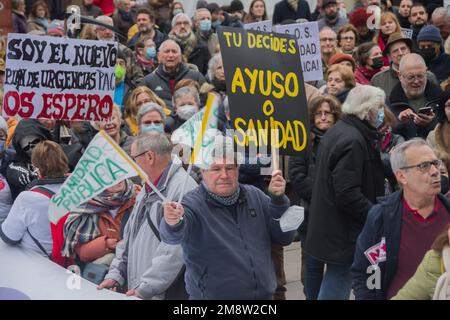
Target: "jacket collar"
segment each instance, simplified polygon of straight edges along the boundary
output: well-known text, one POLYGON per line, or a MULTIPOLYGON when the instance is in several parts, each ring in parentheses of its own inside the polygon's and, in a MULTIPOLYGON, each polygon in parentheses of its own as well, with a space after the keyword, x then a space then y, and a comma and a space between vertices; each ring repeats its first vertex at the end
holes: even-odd
MULTIPOLYGON (((425 98, 427 102, 433 101, 438 99, 441 94, 441 92, 440 87, 435 85, 429 81, 427 81, 427 82, 424 93, 425 98)), ((390 102, 393 103, 404 102, 408 102, 409 100, 406 96, 406 95, 402 87, 400 82, 396 85, 395 85, 393 89, 389 98, 390 102)))
POLYGON ((377 146, 378 134, 375 128, 372 127, 367 121, 363 121, 361 120, 357 117, 353 115, 349 115, 347 114, 341 119, 342 121, 355 127, 363 136, 365 140, 369 142, 372 147, 376 147, 377 146))
MULTIPOLYGON (((225 207, 212 197, 211 197, 202 182, 199 186, 201 193, 203 193, 208 203, 216 207, 225 207)), ((239 205, 243 203, 247 202, 247 195, 246 197, 247 192, 241 183, 240 185, 239 183, 240 191, 239 198, 237 204, 239 205)))
POLYGON ((34 187, 37 186, 39 186, 51 184, 63 184, 67 177, 60 177, 62 178, 46 179, 38 179, 34 180, 27 186, 27 190, 29 190, 34 187))

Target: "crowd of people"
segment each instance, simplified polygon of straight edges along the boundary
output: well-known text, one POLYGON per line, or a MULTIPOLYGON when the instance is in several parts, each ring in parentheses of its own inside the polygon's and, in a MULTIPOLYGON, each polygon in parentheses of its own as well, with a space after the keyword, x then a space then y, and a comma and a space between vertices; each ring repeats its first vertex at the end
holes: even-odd
MULTIPOLYGON (((349 299, 352 290, 356 299, 448 299, 450 216, 449 172, 450 168, 450 8, 445 8, 443 1, 400 1, 360 0, 348 9, 342 0, 319 0, 314 8, 305 0, 279 0, 269 18, 265 0, 251 0, 246 8, 240 0, 221 6, 212 1, 198 0, 193 15, 187 14, 181 2, 170 0, 80 0, 76 1, 12 0, 12 28, 15 33, 117 42, 118 50, 115 72, 114 109, 109 121, 73 121, 0 117, 0 237, 4 242, 31 250, 63 266, 76 263, 84 270, 100 273, 94 280, 98 287, 145 299, 286 299, 283 247, 297 240, 301 248, 301 278, 306 299, 349 299), (271 176, 261 176, 262 163, 237 165, 236 157, 223 159, 229 141, 215 147, 210 167, 189 169, 175 160, 170 135, 205 106, 208 94, 214 93, 219 99, 218 128, 226 137, 226 129, 233 128, 231 117, 233 109, 246 106, 230 106, 218 36, 222 26, 243 28, 245 24, 269 20, 275 25, 317 21, 324 79, 305 83, 310 131, 308 152, 280 159, 280 171, 275 166, 271 176), (145 183, 139 178, 126 179, 108 188, 61 219, 58 240, 47 216, 50 200, 74 169, 98 130, 104 130, 147 174, 149 182, 145 183), (286 230, 279 221, 292 204, 304 207, 305 218, 298 230, 286 230), (84 19, 80 29, 68 29, 66 7, 77 4, 84 19), (372 26, 372 5, 380 8, 379 26, 372 26)), ((0 103, 3 99, 7 44, 4 37, 0 42, 0 103)))

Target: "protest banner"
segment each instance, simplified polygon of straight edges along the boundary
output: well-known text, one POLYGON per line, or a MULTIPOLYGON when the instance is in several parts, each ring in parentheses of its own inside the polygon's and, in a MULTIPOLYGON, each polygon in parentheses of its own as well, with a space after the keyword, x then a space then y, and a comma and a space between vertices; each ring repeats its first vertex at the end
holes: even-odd
POLYGON ((266 20, 262 21, 251 23, 244 24, 244 29, 246 30, 250 30, 266 32, 272 32, 272 20, 266 20))
POLYGON ((12 32, 12 4, 10 0, 0 0, 0 36, 6 36, 8 33, 12 32))
POLYGON ((18 116, 22 118, 37 118, 63 120, 92 120, 96 121, 108 119, 112 116, 115 85, 115 70, 117 55, 117 42, 85 40, 17 34, 9 34, 7 45, 3 112, 4 116, 18 116))
POLYGON ((221 132, 217 130, 218 126, 219 98, 217 95, 210 93, 207 100, 206 106, 186 121, 186 122, 173 132, 171 139, 172 143, 187 146, 193 149, 190 157, 189 162, 201 168, 206 168, 212 163, 212 150, 214 146, 215 137, 221 132))
POLYGON ((219 32, 219 37, 224 67, 232 124, 235 131, 234 139, 238 147, 243 147, 248 155, 257 154, 253 151, 260 149, 257 153, 266 154, 272 135, 268 133, 273 129, 279 131, 279 139, 274 139, 275 147, 279 149, 279 153, 285 155, 294 155, 307 149, 309 133, 309 124, 303 75, 299 66, 301 62, 297 42, 293 36, 223 27, 219 32))
POLYGON ((50 221, 55 223, 69 211, 71 211, 108 188, 116 184, 125 179, 139 175, 143 181, 148 180, 146 175, 132 160, 104 131, 100 131, 89 144, 74 170, 64 183, 56 195, 52 197, 49 209, 49 213, 50 221))
POLYGON ((413 30, 411 29, 405 28, 401 28, 401 32, 403 33, 404 37, 411 39, 412 39, 413 34, 413 30))
MULTIPOLYGON (((78 274, 66 269, 37 253, 19 246, 14 246, 8 245, 0 240, 0 255, 3 263, 0 263, 0 300, 112 300, 139 300, 135 297, 129 297, 124 294, 117 293, 110 290, 98 290, 96 285, 84 279, 78 274)), ((75 272, 77 267, 69 268, 75 272)))
POLYGON ((298 42, 299 50, 299 54, 301 57, 301 69, 302 67, 304 81, 314 81, 323 79, 322 59, 321 58, 318 22, 306 22, 304 23, 300 23, 274 26, 273 32, 284 34, 294 35, 298 42))

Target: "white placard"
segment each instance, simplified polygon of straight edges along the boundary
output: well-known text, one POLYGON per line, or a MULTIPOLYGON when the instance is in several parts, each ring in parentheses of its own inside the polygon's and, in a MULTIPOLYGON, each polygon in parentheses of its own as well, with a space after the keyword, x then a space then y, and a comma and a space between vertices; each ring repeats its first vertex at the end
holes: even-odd
POLYGON ((272 32, 272 20, 265 20, 263 21, 257 22, 244 24, 244 29, 248 30, 252 30, 266 32, 272 32))

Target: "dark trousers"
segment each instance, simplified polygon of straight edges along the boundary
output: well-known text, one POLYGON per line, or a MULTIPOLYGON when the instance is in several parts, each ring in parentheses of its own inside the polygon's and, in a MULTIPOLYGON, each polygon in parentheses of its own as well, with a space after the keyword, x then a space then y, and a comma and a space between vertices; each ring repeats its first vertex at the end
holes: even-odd
POLYGON ((272 245, 271 250, 272 262, 273 260, 275 270, 277 283, 277 287, 274 296, 274 300, 286 300, 286 277, 284 269, 284 255, 283 246, 276 245, 272 245))

